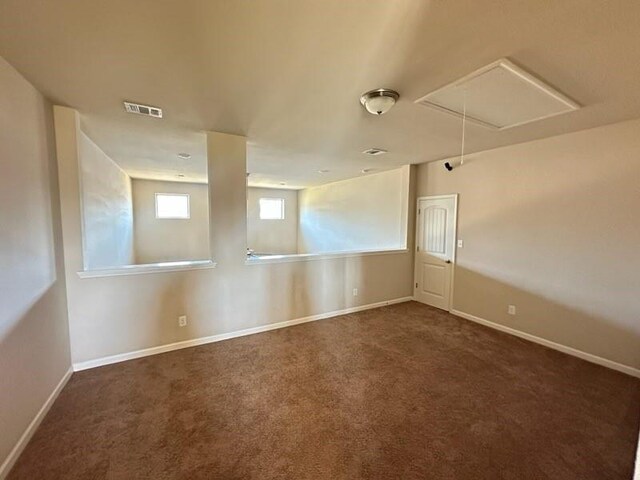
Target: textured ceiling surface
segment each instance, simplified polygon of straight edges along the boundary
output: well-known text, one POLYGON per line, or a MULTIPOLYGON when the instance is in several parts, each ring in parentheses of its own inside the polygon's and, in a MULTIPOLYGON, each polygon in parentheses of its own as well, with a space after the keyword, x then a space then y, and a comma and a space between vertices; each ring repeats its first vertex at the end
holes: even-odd
POLYGON ((0 5, 0 54, 55 103, 78 108, 86 133, 133 176, 174 177, 180 173, 193 180, 204 178, 206 150, 204 131, 218 131, 248 136, 248 168, 256 184, 303 186, 357 176, 363 168, 383 169, 451 157, 460 151, 460 118, 414 104, 416 98, 505 56, 583 105, 583 109, 501 132, 469 124, 466 135, 468 153, 640 117, 640 95, 636 86, 640 73, 640 2, 625 0, 606 2, 600 0, 524 1, 482 0, 135 0, 1 0, 0 5), (388 114, 378 117, 367 114, 358 102, 361 93, 380 86, 395 89, 402 97, 388 114), (165 114, 161 120, 124 113, 123 99, 161 107, 165 114), (370 158, 360 152, 372 146, 390 151, 385 155, 370 158), (177 160, 178 151, 192 154, 190 161, 177 160))

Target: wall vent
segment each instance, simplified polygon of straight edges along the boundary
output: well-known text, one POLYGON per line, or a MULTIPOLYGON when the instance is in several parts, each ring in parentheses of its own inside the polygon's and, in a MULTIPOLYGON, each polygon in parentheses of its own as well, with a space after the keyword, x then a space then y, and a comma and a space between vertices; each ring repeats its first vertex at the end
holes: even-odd
POLYGON ((387 153, 387 151, 382 149, 375 148, 371 148, 362 152, 362 153, 373 156, 380 155, 387 153))
POLYGON ((503 58, 469 74, 418 99, 415 103, 461 117, 466 108, 466 116, 467 120, 492 129, 503 130, 580 109, 580 105, 539 79, 508 60, 503 58))
POLYGON ((163 117, 162 109, 156 107, 128 102, 124 101, 125 110, 129 113, 131 113, 159 118, 163 117))

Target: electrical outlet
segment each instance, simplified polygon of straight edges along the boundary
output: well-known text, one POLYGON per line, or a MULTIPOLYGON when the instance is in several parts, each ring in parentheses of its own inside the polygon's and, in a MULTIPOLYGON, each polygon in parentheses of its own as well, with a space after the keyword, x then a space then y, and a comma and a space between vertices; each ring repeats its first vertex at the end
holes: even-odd
POLYGON ((459 239, 458 241, 457 239, 457 247, 459 248, 463 248, 463 240, 459 239))
POLYGON ((354 298, 356 296, 358 296, 358 288, 353 288, 353 294, 354 298))
POLYGON ((183 315, 178 317, 178 323, 179 327, 185 327, 187 324, 187 316, 185 315, 183 315))
POLYGON ((506 312, 510 315, 516 315, 516 306, 514 305, 509 305, 508 308, 508 312, 506 312))

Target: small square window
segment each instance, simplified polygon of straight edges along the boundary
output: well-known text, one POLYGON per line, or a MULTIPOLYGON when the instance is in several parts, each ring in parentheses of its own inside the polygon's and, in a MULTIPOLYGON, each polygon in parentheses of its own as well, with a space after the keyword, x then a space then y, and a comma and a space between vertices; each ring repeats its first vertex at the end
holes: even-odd
POLYGON ((161 219, 190 219, 190 198, 188 194, 175 194, 155 193, 156 213, 156 218, 161 219))
POLYGON ((259 211, 260 219, 268 219, 281 220, 285 218, 284 205, 284 198, 259 198, 259 211))

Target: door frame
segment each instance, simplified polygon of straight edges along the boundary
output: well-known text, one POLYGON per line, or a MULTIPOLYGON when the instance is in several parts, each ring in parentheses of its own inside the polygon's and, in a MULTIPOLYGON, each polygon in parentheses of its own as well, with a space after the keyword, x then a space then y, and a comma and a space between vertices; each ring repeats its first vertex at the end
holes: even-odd
POLYGON ((453 247, 451 263, 451 267, 450 284, 448 304, 449 304, 447 311, 451 312, 453 309, 453 300, 454 286, 455 270, 457 254, 457 244, 458 201, 459 193, 454 193, 452 194, 448 194, 421 196, 417 197, 416 202, 415 219, 415 236, 413 252, 414 256, 414 267, 413 290, 415 293, 415 285, 417 280, 416 273, 416 255, 419 239, 420 205, 420 201, 425 200, 430 200, 450 198, 454 198, 453 229, 453 247))

